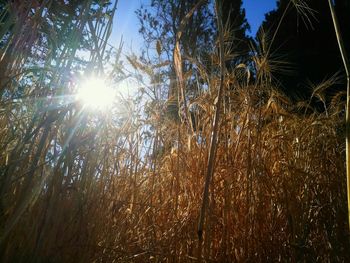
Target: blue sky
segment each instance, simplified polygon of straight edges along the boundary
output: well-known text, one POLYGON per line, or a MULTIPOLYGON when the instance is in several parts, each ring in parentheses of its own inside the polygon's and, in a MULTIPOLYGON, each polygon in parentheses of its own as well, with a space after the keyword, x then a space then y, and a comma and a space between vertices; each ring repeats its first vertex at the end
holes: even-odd
POLYGON ((245 8, 246 12, 246 17, 250 25, 251 29, 251 30, 250 34, 254 37, 261 23, 264 19, 265 18, 264 14, 276 8, 276 0, 243 0, 243 7, 245 8))
POLYGON ((118 46, 122 35, 124 44, 124 51, 127 52, 131 50, 136 51, 141 45, 143 40, 140 37, 138 32, 139 26, 139 22, 137 18, 135 13, 136 9, 140 8, 141 4, 147 4, 150 0, 119 0, 117 6, 117 11, 116 11, 113 23, 113 30, 112 35, 109 42, 114 46, 118 46))
MULTIPOLYGON (((132 53, 129 51, 133 50, 136 54, 139 51, 143 41, 138 33, 139 26, 139 22, 134 11, 142 5, 140 4, 148 5, 151 0, 119 0, 118 2, 117 9, 114 20, 113 31, 112 35, 109 41, 111 45, 118 47, 122 35, 123 37, 124 47, 123 49, 124 53, 132 53)), ((243 7, 246 11, 246 17, 251 27, 251 32, 247 33, 254 36, 260 24, 264 18, 265 13, 271 11, 276 7, 276 0, 243 0, 243 7)))

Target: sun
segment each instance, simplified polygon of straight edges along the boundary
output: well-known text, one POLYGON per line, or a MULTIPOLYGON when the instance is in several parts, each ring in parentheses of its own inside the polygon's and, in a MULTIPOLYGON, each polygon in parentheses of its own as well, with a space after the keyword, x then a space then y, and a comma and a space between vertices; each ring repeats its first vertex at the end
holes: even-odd
POLYGON ((96 77, 91 77, 84 80, 80 86, 78 91, 76 95, 77 100, 81 102, 85 106, 94 109, 104 110, 110 108, 115 98, 115 92, 112 88, 107 85, 106 80, 96 77))

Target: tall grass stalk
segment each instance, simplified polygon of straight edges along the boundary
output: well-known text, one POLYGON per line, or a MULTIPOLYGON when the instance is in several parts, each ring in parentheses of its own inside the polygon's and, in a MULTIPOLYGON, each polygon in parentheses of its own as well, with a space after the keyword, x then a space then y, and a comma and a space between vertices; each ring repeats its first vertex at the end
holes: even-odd
POLYGON ((350 66, 348 58, 340 30, 336 14, 332 1, 333 0, 328 0, 329 5, 333 23, 339 48, 343 62, 346 74, 347 84, 347 88, 346 111, 346 166, 347 188, 347 196, 348 210, 348 214, 349 234, 350 232, 350 66))
POLYGON ((218 29, 219 46, 220 62, 220 77, 218 90, 216 98, 215 107, 215 112, 211 132, 207 169, 205 178, 205 182, 202 200, 197 231, 199 244, 198 247, 198 260, 201 261, 202 240, 202 236, 204 227, 204 223, 209 200, 209 188, 213 174, 215 169, 215 165, 217 146, 217 139, 219 130, 220 114, 223 94, 224 90, 225 72, 225 58, 224 35, 224 31, 222 23, 222 16, 221 12, 222 8, 222 3, 217 0, 216 2, 215 0, 216 17, 218 29))

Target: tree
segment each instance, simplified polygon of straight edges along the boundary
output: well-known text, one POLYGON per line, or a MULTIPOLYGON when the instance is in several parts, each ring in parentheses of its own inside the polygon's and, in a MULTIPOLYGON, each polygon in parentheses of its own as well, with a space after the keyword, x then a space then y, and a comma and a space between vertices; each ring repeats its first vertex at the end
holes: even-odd
POLYGON ((250 29, 250 27, 245 17, 245 11, 242 7, 242 0, 235 1, 229 0, 223 0, 222 3, 222 18, 223 24, 229 31, 232 35, 230 37, 230 41, 231 53, 233 53, 234 57, 230 64, 234 64, 238 62, 243 58, 244 58, 248 55, 250 44, 251 38, 246 35, 246 31, 250 29))
MULTIPOLYGON (((215 53, 213 48, 217 37, 217 30, 214 21, 214 1, 202 1, 205 3, 200 5, 184 24, 178 44, 180 52, 174 53, 176 41, 180 28, 180 24, 193 7, 200 2, 194 0, 188 1, 174 0, 168 1, 156 0, 152 0, 149 7, 142 6, 136 13, 140 22, 140 33, 144 39, 147 49, 155 46, 160 43, 162 47, 160 57, 170 62, 170 66, 164 70, 159 72, 157 79, 164 83, 169 83, 164 88, 163 94, 167 94, 163 98, 177 101, 176 106, 172 102, 167 111, 171 111, 170 115, 174 116, 178 115, 179 108, 183 107, 185 110, 180 112, 186 112, 186 104, 186 100, 194 99, 208 87, 203 79, 195 62, 198 62, 206 68, 210 69, 212 62, 211 56, 215 53), (181 57, 181 69, 185 76, 183 81, 176 80, 178 74, 175 71, 175 65, 179 54, 181 57), (178 86, 183 84, 186 88, 184 90, 178 86), (179 96, 179 90, 182 90, 183 95, 179 96)), ((249 38, 245 35, 245 31, 249 28, 242 5, 242 1, 223 1, 222 10, 224 11, 223 22, 228 25, 232 35, 232 39, 228 39, 230 50, 234 54, 232 59, 228 63, 233 65, 242 60, 243 56, 247 54, 248 50, 248 42, 249 38)), ((144 52, 143 61, 149 64, 155 60, 146 57, 144 52)))
MULTIPOLYGON (((149 6, 142 6, 136 12, 138 18, 140 23, 140 27, 139 32, 144 39, 146 48, 141 59, 145 63, 159 63, 159 58, 170 62, 169 66, 159 72, 158 77, 160 74, 163 82, 169 82, 168 90, 164 90, 165 98, 169 98, 173 96, 178 97, 175 79, 174 58, 173 56, 176 42, 176 35, 179 31, 181 23, 185 17, 196 4, 199 1, 193 0, 188 1, 174 0, 169 1, 159 0, 152 0, 149 6), (156 52, 145 54, 157 46, 158 56, 154 56, 156 52)), ((211 50, 215 35, 215 28, 213 24, 213 15, 212 10, 208 4, 201 4, 190 17, 184 27, 179 43, 181 54, 185 58, 182 63, 183 71, 186 72, 193 70, 193 75, 195 75, 195 67, 193 67, 193 63, 189 62, 188 58, 198 59, 211 50)), ((191 82, 191 78, 188 78, 187 89, 188 94, 193 93, 193 88, 191 82)))
MULTIPOLYGON (((172 53, 174 48, 176 35, 182 20, 196 3, 196 0, 185 1, 177 0, 166 1, 162 0, 152 0, 150 6, 142 6, 136 12, 138 18, 140 23, 140 27, 139 32, 145 41, 146 48, 155 47, 155 42, 160 41, 162 48, 162 52, 164 52, 168 60, 172 60, 172 53)), ((209 48, 212 43, 215 30, 213 26, 213 15, 211 10, 207 4, 198 7, 200 8, 192 15, 185 28, 182 38, 181 43, 184 53, 189 56, 194 57, 198 55, 201 50, 209 48)))
MULTIPOLYGON (((275 58, 281 59, 289 63, 289 67, 275 72, 274 76, 281 85, 282 90, 289 96, 293 98, 309 98, 312 92, 310 89, 304 88, 309 81, 313 83, 318 83, 328 77, 330 77, 342 69, 342 63, 334 33, 333 25, 329 11, 327 1, 311 0, 304 2, 309 6, 302 10, 307 13, 307 17, 300 14, 298 9, 293 7, 291 0, 280 0, 276 10, 272 11, 266 15, 258 34, 263 31, 268 32, 270 36, 275 35, 270 50, 275 58), (283 18, 283 13, 288 9, 283 18), (278 29, 280 19, 282 20, 278 29)), ((350 20, 346 17, 350 12, 350 2, 343 0, 335 1, 341 29, 344 34, 344 41, 347 50, 350 50, 350 36, 348 28, 350 27, 350 20)), ((343 85, 338 85, 336 89, 343 89, 343 85)), ((344 78, 340 81, 344 83, 344 78)))

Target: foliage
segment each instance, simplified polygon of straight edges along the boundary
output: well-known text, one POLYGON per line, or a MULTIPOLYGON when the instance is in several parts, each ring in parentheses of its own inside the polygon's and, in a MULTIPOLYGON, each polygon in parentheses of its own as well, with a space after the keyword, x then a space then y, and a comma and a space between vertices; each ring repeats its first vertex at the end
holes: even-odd
POLYGON ((233 58, 228 64, 229 68, 233 67, 244 61, 250 51, 250 42, 254 42, 251 38, 246 35, 246 31, 251 29, 245 17, 245 11, 242 7, 242 1, 237 1, 223 0, 222 3, 222 16, 223 24, 228 32, 227 36, 231 37, 225 42, 229 42, 230 49, 230 53, 233 58))
MULTIPOLYGON (((311 81, 313 83, 319 83, 325 79, 342 70, 342 64, 334 31, 332 20, 327 1, 310 0, 306 1, 298 1, 280 0, 277 9, 267 14, 261 28, 260 33, 267 32, 271 35, 276 31, 280 20, 287 8, 286 13, 275 37, 271 45, 272 56, 289 64, 284 66, 285 71, 275 72, 275 77, 281 84, 282 90, 290 97, 294 99, 307 99, 311 94, 313 90, 308 89, 306 84, 311 81), (294 8, 294 4, 289 4, 294 1, 298 8, 294 8)), ((336 0, 336 8, 346 48, 350 51, 350 35, 347 29, 350 25, 347 15, 350 11, 350 6, 348 1, 340 0, 336 0)), ((334 95, 336 91, 344 90, 344 85, 335 85, 328 95, 334 95)), ((345 83, 344 77, 341 82, 345 83)))
MULTIPOLYGON (((162 50, 166 55, 166 59, 172 60, 172 56, 175 45, 175 38, 181 22, 186 15, 197 2, 193 0, 189 1, 185 1, 173 0, 169 1, 157 0, 152 0, 149 6, 143 6, 135 12, 140 22, 140 27, 139 32, 145 40, 146 47, 151 47, 155 48, 157 40, 161 43, 162 50)), ((181 42, 182 48, 187 57, 195 57, 212 46, 213 36, 215 32, 215 28, 213 26, 213 14, 208 5, 202 5, 190 19, 183 33, 181 42)))

